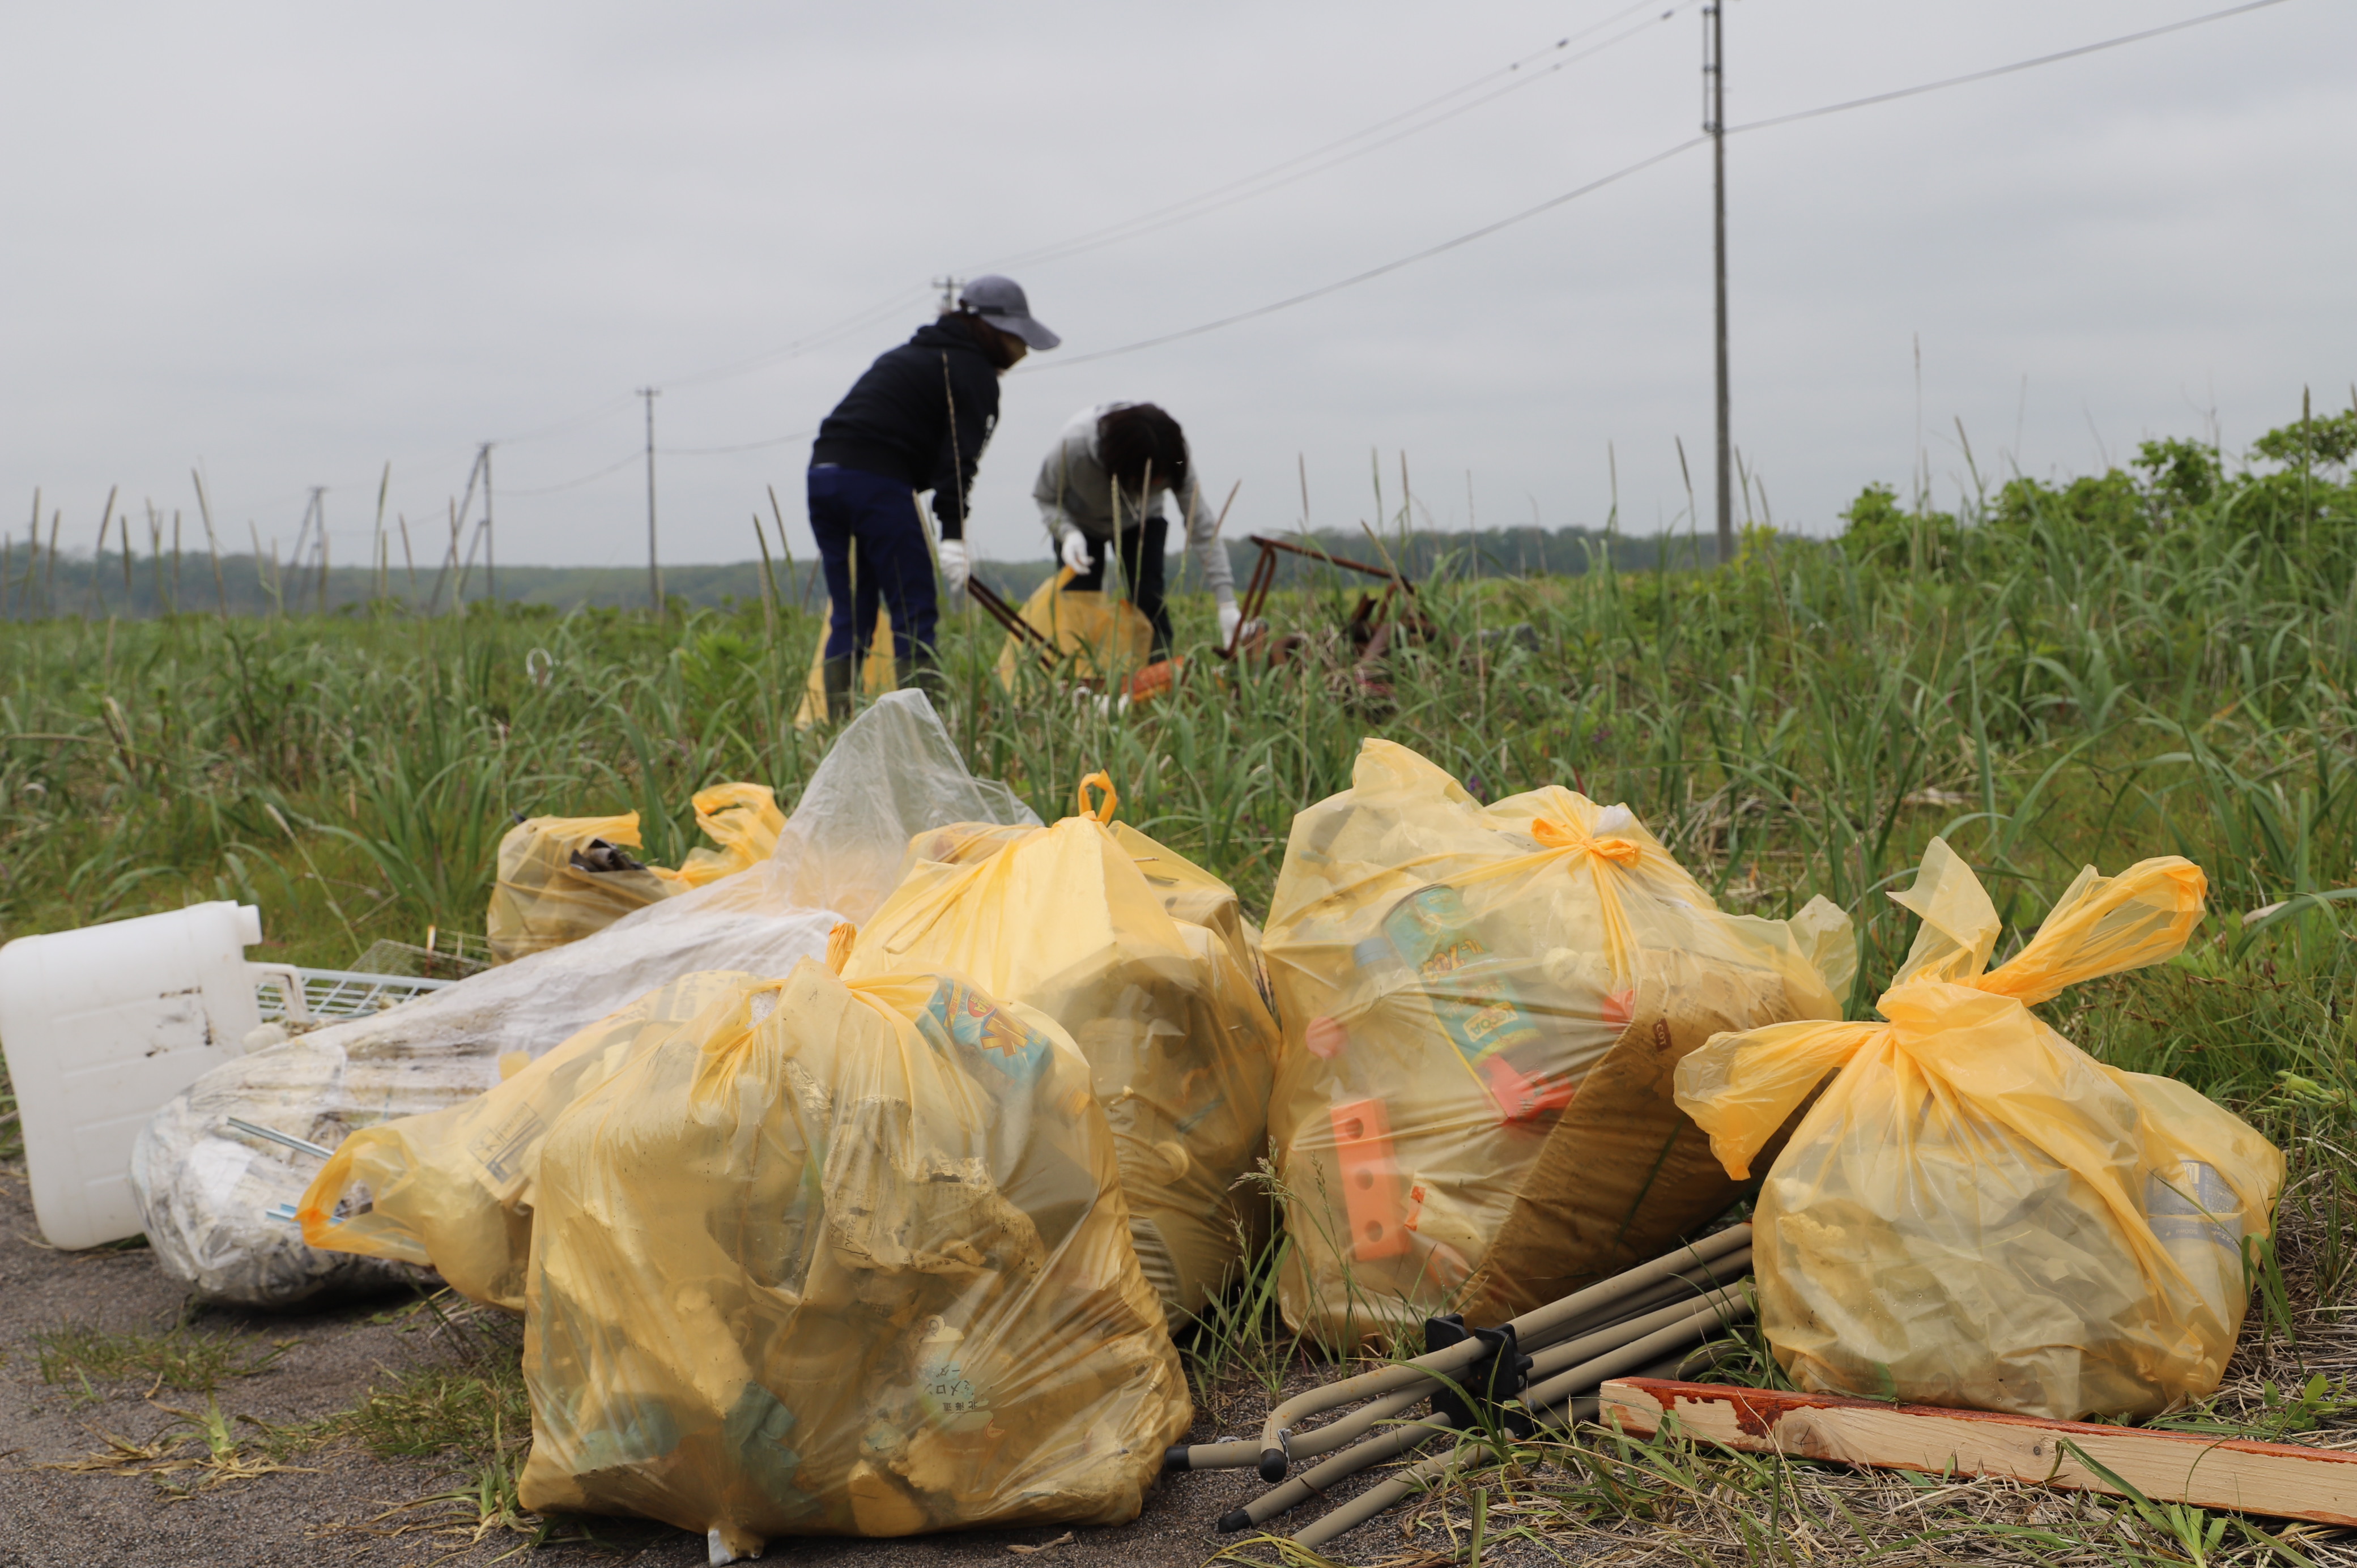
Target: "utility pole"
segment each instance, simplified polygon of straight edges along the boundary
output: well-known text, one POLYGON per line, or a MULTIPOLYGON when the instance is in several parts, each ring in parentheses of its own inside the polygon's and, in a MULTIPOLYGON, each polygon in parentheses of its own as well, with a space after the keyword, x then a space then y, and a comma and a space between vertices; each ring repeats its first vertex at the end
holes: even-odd
POLYGON ((1705 48, 1706 132, 1713 138, 1714 196, 1717 564, 1723 565, 1734 560, 1735 545, 1732 515, 1730 410, 1728 363, 1724 139, 1724 72, 1721 15, 1723 0, 1708 0, 1704 8, 1705 48))
POLYGON ((489 596, 495 607, 498 601, 493 527, 491 458, 493 443, 486 441, 480 444, 479 458, 485 499, 485 513, 482 525, 485 546, 489 596))
POLYGON ((327 492, 327 487, 316 487, 315 491, 315 504, 317 508, 317 547, 319 559, 317 597, 317 613, 323 616, 327 613, 329 564, 329 544, 324 510, 324 497, 327 492))
POLYGON ((963 281, 953 275, 945 275, 931 280, 931 284, 942 291, 939 308, 942 313, 945 314, 956 309, 958 295, 963 286, 963 281))
POLYGON ((659 395, 659 389, 640 388, 637 393, 646 401, 646 455, 650 590, 651 609, 659 619, 664 615, 664 604, 658 562, 657 541, 654 425, 654 398, 659 395))

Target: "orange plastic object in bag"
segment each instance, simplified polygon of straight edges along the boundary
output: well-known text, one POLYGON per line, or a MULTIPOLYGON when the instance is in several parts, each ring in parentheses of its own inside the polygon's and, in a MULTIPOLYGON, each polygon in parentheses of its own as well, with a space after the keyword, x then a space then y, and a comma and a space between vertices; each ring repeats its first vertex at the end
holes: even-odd
POLYGON ((1769 1168, 1753 1217, 1760 1322, 1781 1364, 1802 1389, 2066 1419, 2147 1417, 2213 1391, 2233 1351, 2248 1300, 2247 1243, 2266 1236, 2286 1166, 2279 1152, 2240 1119, 2174 1079, 2119 1070, 2089 1058, 2029 1011, 2073 983, 2163 961, 2181 950, 2202 914, 2204 875, 2175 855, 2147 860, 2109 879, 2086 867, 2015 958, 1988 969, 2001 923, 1976 877, 1943 840, 1932 841, 1912 888, 1890 896, 1923 920, 1912 950, 1878 1006, 1886 1022, 1788 1024, 1717 1037, 1678 1065, 1676 1093, 1733 1177, 1746 1176, 1767 1141, 1829 1073, 1835 1076, 1769 1168))
POLYGON ((1670 1093, 1675 1061, 1718 1030, 1797 1017, 1836 1017, 1853 959, 1846 918, 1819 899, 1789 923, 1726 915, 1624 806, 1601 806, 1563 788, 1543 788, 1484 807, 1443 770, 1405 747, 1372 738, 1362 744, 1350 789, 1297 815, 1275 889, 1265 951, 1285 1036, 1269 1114, 1291 1241, 1278 1285, 1287 1321, 1329 1344, 1355 1348, 1454 1307, 1480 1323, 1512 1316, 1653 1256, 1726 1208, 1738 1194, 1670 1093), (1347 1136, 1349 1126, 1380 1130, 1380 1140, 1347 1136))
POLYGON ((1341 1178, 1353 1258, 1370 1262, 1399 1256, 1408 1250, 1409 1238, 1399 1193, 1399 1175, 1383 1104, 1378 1100, 1358 1100, 1334 1105, 1331 1110, 1334 1152, 1341 1178))

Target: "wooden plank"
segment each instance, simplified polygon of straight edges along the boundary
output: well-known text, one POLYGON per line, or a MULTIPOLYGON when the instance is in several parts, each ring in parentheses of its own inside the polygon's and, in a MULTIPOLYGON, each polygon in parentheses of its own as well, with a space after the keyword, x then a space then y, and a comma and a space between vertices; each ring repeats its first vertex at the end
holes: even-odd
POLYGON ((2058 1487, 2121 1495, 2061 1446, 2065 1440, 2156 1501, 2166 1500, 2340 1526, 2357 1526, 2357 1455, 2257 1440, 2221 1438, 1979 1412, 1647 1379, 1607 1380, 1600 1390, 1598 1420, 1637 1435, 1652 1435, 1672 1412, 1684 1434, 1728 1447, 1856 1465, 1967 1476, 1995 1476, 2058 1487))

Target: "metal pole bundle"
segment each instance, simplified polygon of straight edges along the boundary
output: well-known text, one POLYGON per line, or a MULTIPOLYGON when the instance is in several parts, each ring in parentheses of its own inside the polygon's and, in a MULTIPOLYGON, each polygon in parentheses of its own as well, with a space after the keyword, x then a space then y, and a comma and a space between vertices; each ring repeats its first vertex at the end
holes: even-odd
MULTIPOLYGON (((1500 1330, 1468 1337, 1414 1359, 1337 1381, 1284 1402, 1270 1412, 1259 1439, 1174 1447, 1166 1454, 1166 1470, 1257 1467, 1264 1479, 1280 1484, 1218 1520, 1222 1532, 1257 1527, 1363 1470, 1464 1428, 1466 1400, 1490 1405, 1479 1385, 1495 1373, 1490 1358, 1527 1354, 1529 1383, 1518 1391, 1522 1420, 1566 1429, 1592 1410, 1594 1391, 1605 1380, 1677 1360, 1689 1347, 1751 1311, 1742 1285, 1750 1262, 1750 1227, 1732 1228, 1512 1320, 1500 1330), (1298 1430, 1308 1418, 1357 1403, 1361 1408, 1315 1429, 1298 1430), (1332 1455, 1288 1481, 1292 1460, 1332 1455), (1417 1421, 1399 1419, 1425 1400, 1433 1400, 1436 1412, 1417 1421)), ((1309 1526, 1294 1539, 1302 1545, 1317 1545, 1380 1513, 1445 1471, 1453 1457, 1453 1451, 1386 1482, 1309 1526)))

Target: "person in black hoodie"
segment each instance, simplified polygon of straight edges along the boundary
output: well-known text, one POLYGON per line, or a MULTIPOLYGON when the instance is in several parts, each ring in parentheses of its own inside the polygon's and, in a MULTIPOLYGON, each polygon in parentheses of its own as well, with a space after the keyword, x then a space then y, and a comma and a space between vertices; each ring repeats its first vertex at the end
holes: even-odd
POLYGON ((933 651, 937 615, 932 564, 916 493, 931 489, 941 532, 940 560, 953 592, 963 588, 968 559, 963 540, 967 499, 978 461, 997 421, 1000 377, 1032 348, 1053 349, 1061 339, 1030 316, 1025 292, 1009 278, 991 275, 974 278, 962 291, 956 306, 874 362, 819 428, 808 478, 808 515, 819 548, 832 607, 823 660, 823 686, 831 720, 847 715, 862 654, 872 636, 879 599, 890 611, 899 684, 936 685, 933 651))

